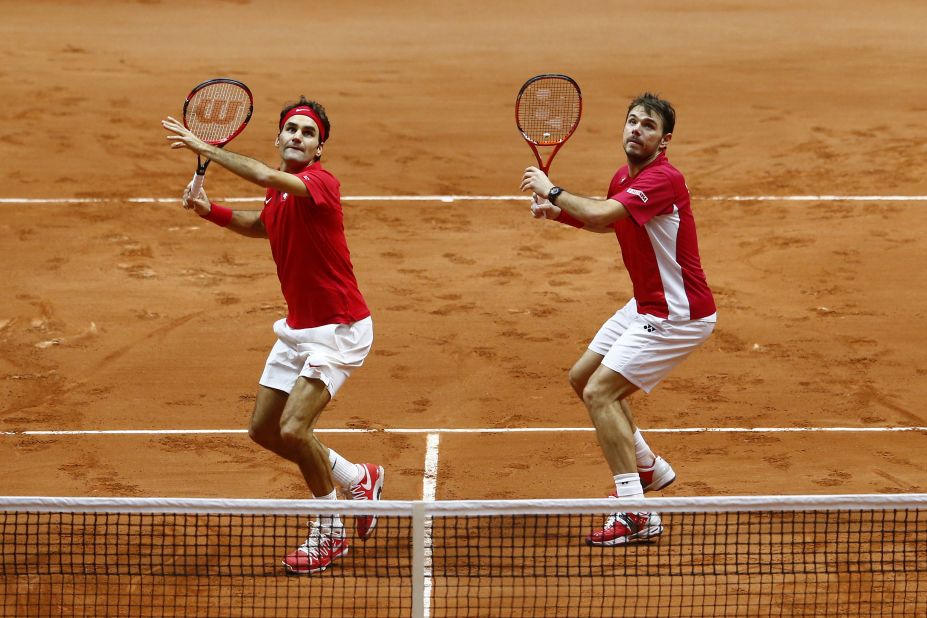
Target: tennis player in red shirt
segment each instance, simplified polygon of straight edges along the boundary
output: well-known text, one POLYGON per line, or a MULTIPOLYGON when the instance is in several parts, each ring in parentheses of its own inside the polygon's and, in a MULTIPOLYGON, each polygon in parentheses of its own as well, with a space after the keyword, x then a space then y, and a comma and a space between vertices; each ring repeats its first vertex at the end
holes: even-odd
MULTIPOLYGON (((633 100, 628 108, 622 143, 627 162, 612 178, 606 198, 581 197, 556 186, 536 166, 525 169, 520 189, 533 192, 532 214, 537 218, 547 218, 590 231, 614 233, 619 241, 623 261, 632 281, 634 297, 601 327, 588 348, 570 371, 570 383, 586 405, 614 479, 617 498, 643 498, 644 492, 662 489, 675 480, 675 472, 665 460, 652 452, 635 423, 627 398, 639 389, 650 392, 664 377, 707 339, 716 325, 716 307, 701 264, 689 193, 682 174, 669 163, 665 153, 675 126, 675 111, 669 102, 647 92, 633 100)), ((607 546, 649 541, 663 533, 662 521, 657 513, 616 512, 586 538, 588 545, 607 546)))
MULTIPOLYGON (((183 196, 183 205, 207 220, 244 236, 269 239, 288 314, 273 325, 277 340, 268 357, 259 385, 249 433, 254 442, 297 464, 313 496, 319 499, 336 500, 335 482, 347 497, 357 500, 379 500, 385 473, 379 465, 353 464, 321 443, 313 430, 323 410, 352 372, 363 364, 373 342, 372 317, 356 282, 344 231, 339 181, 321 165, 322 152, 332 128, 322 105, 304 98, 282 109, 275 143, 281 162, 276 170, 258 161, 202 142, 173 117, 162 121, 172 148, 186 148, 212 160, 240 177, 266 189, 263 210, 233 210, 211 202, 204 192, 192 197, 189 185, 183 196)), ((283 564, 290 573, 307 574, 325 570, 336 559, 345 555, 349 546, 339 516, 325 516, 311 523, 307 542, 284 558, 283 564)), ((376 528, 376 516, 356 517, 356 534, 366 541, 376 528)))

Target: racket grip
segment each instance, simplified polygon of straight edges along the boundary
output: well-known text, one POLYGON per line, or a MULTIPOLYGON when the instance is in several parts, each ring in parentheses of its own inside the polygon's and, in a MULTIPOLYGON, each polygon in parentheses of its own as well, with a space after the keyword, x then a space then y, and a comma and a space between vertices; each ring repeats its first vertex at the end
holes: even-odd
POLYGON ((191 183, 191 190, 190 194, 191 198, 197 198, 204 184, 205 174, 201 174, 198 172, 194 174, 193 179, 191 183))

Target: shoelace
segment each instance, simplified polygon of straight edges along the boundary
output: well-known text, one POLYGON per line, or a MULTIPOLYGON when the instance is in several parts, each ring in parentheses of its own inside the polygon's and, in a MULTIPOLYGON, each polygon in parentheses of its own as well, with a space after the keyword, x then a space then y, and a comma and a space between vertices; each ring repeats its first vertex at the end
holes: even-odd
MULTIPOLYGON (((631 513, 612 513, 607 519, 604 526, 605 529, 610 529, 614 527, 616 523, 622 523, 629 531, 636 532, 641 528, 640 524, 634 520, 631 513)), ((646 517, 649 515, 645 513, 639 513, 638 516, 646 517)))
POLYGON ((298 549, 302 551, 311 559, 317 558, 321 556, 323 552, 328 551, 333 543, 333 537, 329 534, 323 534, 320 525, 314 521, 310 527, 310 534, 302 545, 298 549))

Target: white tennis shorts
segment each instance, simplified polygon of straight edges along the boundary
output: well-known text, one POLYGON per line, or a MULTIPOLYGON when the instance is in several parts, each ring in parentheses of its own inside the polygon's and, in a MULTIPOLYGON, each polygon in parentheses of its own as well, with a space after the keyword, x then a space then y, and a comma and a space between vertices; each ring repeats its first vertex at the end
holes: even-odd
POLYGON ((605 322, 589 345, 589 350, 603 356, 602 364, 619 373, 632 383, 648 393, 676 366, 705 341, 713 331, 716 323, 716 314, 698 320, 672 321, 645 314, 638 313, 636 301, 632 298, 626 305, 605 322))
POLYGON ((362 366, 371 348, 373 340, 373 326, 370 316, 352 324, 333 324, 304 329, 292 329, 283 318, 274 323, 273 329, 278 338, 268 357, 259 383, 264 386, 290 393, 294 387, 299 376, 321 380, 329 391, 332 398, 355 368, 362 366))

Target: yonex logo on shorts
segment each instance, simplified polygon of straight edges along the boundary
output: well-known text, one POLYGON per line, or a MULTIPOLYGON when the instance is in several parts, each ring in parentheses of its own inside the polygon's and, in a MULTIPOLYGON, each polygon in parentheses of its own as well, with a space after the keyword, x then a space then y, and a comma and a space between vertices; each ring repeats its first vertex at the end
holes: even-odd
POLYGON ((628 188, 626 191, 630 194, 637 196, 643 203, 647 203, 648 199, 647 195, 642 191, 632 188, 628 188))
POLYGON ((655 327, 649 324, 645 324, 643 328, 648 332, 653 332, 657 329, 655 327))

